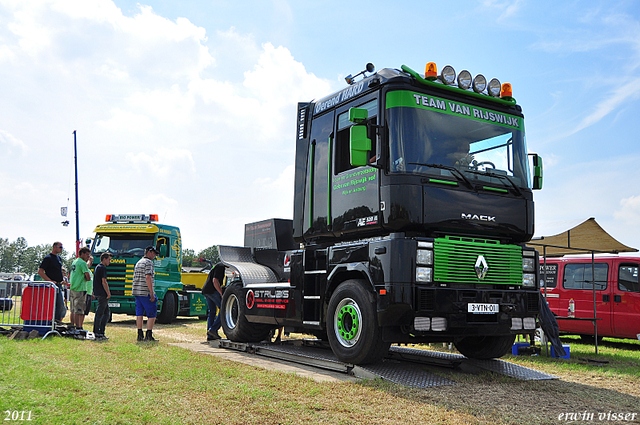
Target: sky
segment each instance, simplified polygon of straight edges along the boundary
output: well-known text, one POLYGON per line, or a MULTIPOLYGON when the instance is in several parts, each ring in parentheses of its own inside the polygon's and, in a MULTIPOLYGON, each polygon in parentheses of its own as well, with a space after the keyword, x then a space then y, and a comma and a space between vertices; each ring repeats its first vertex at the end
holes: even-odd
POLYGON ((197 251, 216 244, 242 245, 244 224, 272 217, 292 219, 294 147, 297 103, 318 99, 345 87, 344 76, 361 72, 370 61, 379 69, 408 66, 421 72, 429 61, 512 83, 515 98, 524 110, 528 149, 544 158, 544 189, 533 194, 536 206, 536 236, 555 235, 592 217, 616 240, 640 249, 640 136, 637 130, 640 105, 640 4, 636 1, 544 1, 524 0, 364 2, 263 0, 259 1, 0 0, 0 237, 12 240, 23 236, 30 246, 60 241, 72 248, 75 240, 74 135, 76 131, 80 237, 86 239, 107 214, 158 214, 161 221, 181 227, 183 247, 197 251), (61 217, 60 207, 68 207, 68 218, 61 217))

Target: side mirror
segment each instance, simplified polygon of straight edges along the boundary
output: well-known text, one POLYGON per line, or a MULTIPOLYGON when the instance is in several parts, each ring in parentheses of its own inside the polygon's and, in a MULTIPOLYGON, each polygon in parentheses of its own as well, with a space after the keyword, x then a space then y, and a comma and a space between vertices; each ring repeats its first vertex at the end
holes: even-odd
POLYGON ((541 157, 536 154, 529 154, 532 158, 533 166, 533 173, 532 190, 538 190, 542 189, 543 183, 543 162, 541 157))
POLYGON ((371 151, 371 140, 367 137, 368 129, 367 124, 364 124, 368 117, 368 112, 366 109, 358 108, 351 108, 349 111, 349 121, 356 123, 350 129, 350 162, 352 166, 364 166, 368 165, 369 152, 371 151))
POLYGON ((168 255, 168 247, 166 244, 162 244, 164 245, 161 245, 159 250, 160 252, 160 256, 163 257, 167 257, 168 255))

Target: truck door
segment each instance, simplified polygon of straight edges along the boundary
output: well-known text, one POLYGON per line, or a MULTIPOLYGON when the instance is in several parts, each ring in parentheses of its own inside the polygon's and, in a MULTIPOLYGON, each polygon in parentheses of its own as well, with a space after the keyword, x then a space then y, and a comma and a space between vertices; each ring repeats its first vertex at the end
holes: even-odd
MULTIPOLYGON (((332 229, 335 234, 344 234, 356 231, 366 230, 380 227, 379 212, 380 208, 379 193, 379 169, 370 166, 352 167, 350 160, 350 128, 354 125, 349 120, 349 108, 354 107, 366 109, 368 113, 368 122, 373 125, 377 125, 378 105, 378 99, 369 97, 348 104, 340 108, 337 115, 336 132, 333 148, 333 159, 334 163, 330 191, 332 229)), ((368 136, 373 144, 369 156, 371 162, 375 162, 377 153, 377 135, 374 127, 369 127, 368 136)))
MULTIPOLYGON (((563 278, 563 289, 560 297, 559 310, 559 316, 568 316, 571 300, 573 300, 576 318, 592 318, 594 305, 593 298, 593 284, 595 279, 596 294, 596 309, 598 321, 598 335, 611 335, 612 330, 610 285, 608 285, 609 263, 594 263, 595 277, 594 280, 591 262, 565 263, 563 278)), ((580 334, 593 335, 594 331, 592 321, 583 321, 561 320, 559 324, 562 331, 580 334)))
POLYGON ((329 214, 330 202, 329 195, 330 155, 331 139, 333 138, 334 110, 312 120, 310 142, 307 167, 307 184, 306 188, 304 220, 305 238, 312 238, 329 235, 330 230, 329 214))
POLYGON ((625 261, 618 264, 616 280, 614 283, 612 304, 613 312, 613 326, 616 337, 627 338, 636 338, 640 331, 640 285, 638 275, 639 264, 634 262, 629 262, 625 261))

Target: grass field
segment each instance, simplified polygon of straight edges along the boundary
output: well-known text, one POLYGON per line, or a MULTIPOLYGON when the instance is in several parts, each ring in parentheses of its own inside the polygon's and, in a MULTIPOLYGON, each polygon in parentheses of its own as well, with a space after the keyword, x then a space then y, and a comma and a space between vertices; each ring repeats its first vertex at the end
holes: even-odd
MULTIPOLYGON (((111 340, 101 343, 63 338, 17 341, 0 338, 0 412, 3 423, 19 422, 20 411, 25 419, 30 415, 30 423, 57 424, 295 424, 303 423, 376 424, 416 423, 425 424, 556 424, 560 414, 591 412, 595 414, 594 420, 583 423, 598 423, 598 413, 636 413, 635 424, 640 422, 640 344, 636 341, 615 342, 607 339, 600 347, 598 356, 593 355, 593 347, 571 340, 572 360, 560 360, 543 357, 506 356, 507 360, 560 376, 561 380, 525 382, 489 373, 467 374, 437 368, 427 369, 456 381, 458 385, 419 390, 403 387, 378 380, 357 382, 321 383, 291 374, 257 368, 182 349, 167 343, 203 340, 206 323, 192 319, 180 319, 172 325, 158 325, 154 334, 162 340, 156 344, 135 344, 135 321, 125 316, 116 316, 116 320, 106 328, 111 340)), ((93 315, 89 315, 86 328, 90 328, 93 315)))

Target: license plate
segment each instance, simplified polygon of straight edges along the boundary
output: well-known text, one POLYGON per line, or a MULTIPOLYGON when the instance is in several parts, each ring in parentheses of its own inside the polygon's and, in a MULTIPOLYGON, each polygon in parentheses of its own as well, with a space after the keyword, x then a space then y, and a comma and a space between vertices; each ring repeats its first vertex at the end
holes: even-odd
POLYGON ((110 308, 114 307, 112 308, 120 307, 120 303, 115 303, 115 302, 113 303, 108 303, 108 305, 110 308))
POLYGON ((468 303, 468 312, 474 314, 494 314, 499 312, 499 304, 475 303, 468 303))

